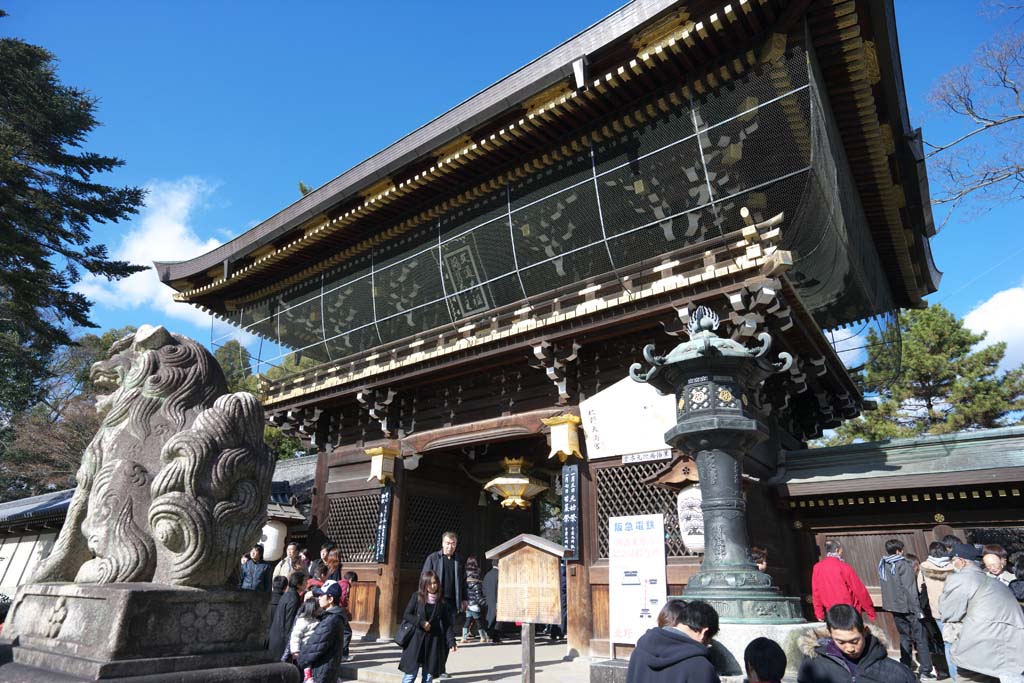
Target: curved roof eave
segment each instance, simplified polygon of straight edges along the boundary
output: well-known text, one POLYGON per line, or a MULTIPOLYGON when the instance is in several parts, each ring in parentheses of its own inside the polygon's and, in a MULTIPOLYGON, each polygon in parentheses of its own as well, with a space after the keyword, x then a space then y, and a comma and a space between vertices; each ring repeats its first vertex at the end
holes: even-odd
POLYGON ((320 187, 244 233, 204 254, 186 261, 154 261, 153 265, 162 282, 168 283, 200 274, 270 242, 358 192, 428 154, 558 82, 572 76, 572 63, 621 38, 676 4, 679 0, 644 0, 629 3, 516 71, 476 94, 320 187))
MULTIPOLYGON (((910 219, 915 237, 911 250, 915 261, 921 265, 920 280, 922 297, 937 290, 942 274, 934 262, 929 240, 936 232, 932 212, 929 185, 920 128, 915 129, 911 126, 906 96, 893 0, 886 0, 877 5, 871 16, 882 77, 880 84, 885 94, 884 99, 893 123, 899 123, 895 132, 896 157, 900 166, 910 219)), ((917 301, 902 302, 914 305, 924 305, 919 297, 917 301)))

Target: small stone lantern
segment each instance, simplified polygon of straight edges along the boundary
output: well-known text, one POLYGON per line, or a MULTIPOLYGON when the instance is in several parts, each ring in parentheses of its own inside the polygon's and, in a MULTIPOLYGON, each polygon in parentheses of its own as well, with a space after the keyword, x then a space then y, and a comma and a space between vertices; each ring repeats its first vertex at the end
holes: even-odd
POLYGON ((677 424, 665 434, 666 443, 696 459, 701 489, 705 547, 703 564, 684 589, 685 597, 709 601, 716 608, 723 623, 792 623, 801 621, 798 599, 780 596, 768 575, 758 571, 750 558, 745 503, 741 488, 742 460, 754 446, 769 436, 760 405, 762 383, 771 375, 788 370, 794 359, 787 353, 780 353, 778 363, 767 360, 772 338, 766 332, 756 336, 761 345, 753 350, 734 340, 717 336, 718 316, 705 306, 698 307, 689 323, 689 341, 680 344, 665 357, 656 356, 651 344, 642 353, 651 367, 645 373, 638 362, 629 369, 632 379, 653 385, 660 393, 676 395, 677 424))

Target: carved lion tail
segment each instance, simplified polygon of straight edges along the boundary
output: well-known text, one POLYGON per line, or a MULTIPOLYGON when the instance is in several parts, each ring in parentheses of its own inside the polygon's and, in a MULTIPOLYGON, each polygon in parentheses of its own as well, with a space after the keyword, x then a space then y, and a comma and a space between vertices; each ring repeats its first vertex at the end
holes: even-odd
POLYGON ((221 585, 233 569, 239 555, 256 541, 265 522, 273 462, 262 438, 262 411, 255 397, 247 393, 237 393, 219 397, 214 405, 197 416, 191 428, 178 433, 167 442, 161 457, 165 464, 152 486, 153 501, 149 513, 150 526, 159 545, 156 581, 180 585, 203 586, 221 585))

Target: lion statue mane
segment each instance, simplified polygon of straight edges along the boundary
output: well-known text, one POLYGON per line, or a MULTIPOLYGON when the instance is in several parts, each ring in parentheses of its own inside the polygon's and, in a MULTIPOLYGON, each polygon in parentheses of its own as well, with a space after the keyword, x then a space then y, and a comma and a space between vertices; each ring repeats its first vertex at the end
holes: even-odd
POLYGON ((263 439, 262 409, 256 397, 245 392, 228 394, 222 369, 207 350, 189 338, 169 333, 164 327, 145 326, 113 344, 109 359, 92 365, 91 376, 96 385, 114 390, 97 407, 108 410, 100 428, 84 452, 66 521, 51 553, 33 577, 33 581, 74 581, 78 583, 149 582, 175 585, 212 587, 223 585, 233 572, 239 556, 259 539, 265 520, 274 463, 263 439))

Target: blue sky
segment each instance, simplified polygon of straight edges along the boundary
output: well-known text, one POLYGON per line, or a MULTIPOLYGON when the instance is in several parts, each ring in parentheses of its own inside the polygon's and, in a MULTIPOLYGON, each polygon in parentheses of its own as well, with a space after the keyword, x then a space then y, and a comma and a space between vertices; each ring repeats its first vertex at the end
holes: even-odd
MULTIPOLYGON (((105 178, 108 183, 141 185, 150 188, 147 206, 135 220, 115 226, 98 226, 94 235, 117 256, 142 263, 192 257, 249 228, 298 198, 297 181, 318 186, 610 13, 620 1, 487 3, 452 1, 442 3, 92 2, 15 0, 6 7, 11 16, 0 21, 0 35, 16 36, 45 47, 58 56, 62 81, 87 89, 99 99, 98 117, 103 124, 91 137, 87 149, 124 158, 128 164, 105 178)), ((1010 346, 1008 362, 1024 362, 1024 239, 1020 236, 1020 204, 958 213, 932 242, 936 263, 945 274, 939 292, 931 297, 1010 346)), ((959 0, 896 0, 904 73, 913 124, 924 128, 926 139, 943 142, 966 130, 931 106, 926 96, 939 76, 962 63, 999 29, 1024 30, 1024 22, 978 14, 978 4, 959 0)), ((103 327, 158 322, 205 342, 211 337, 208 319, 195 309, 173 302, 152 271, 116 284, 85 282, 84 289, 96 302, 92 318, 103 327)))

